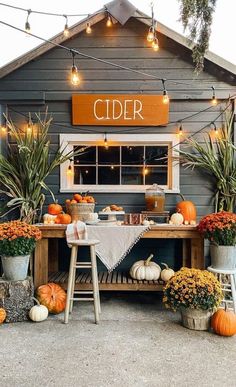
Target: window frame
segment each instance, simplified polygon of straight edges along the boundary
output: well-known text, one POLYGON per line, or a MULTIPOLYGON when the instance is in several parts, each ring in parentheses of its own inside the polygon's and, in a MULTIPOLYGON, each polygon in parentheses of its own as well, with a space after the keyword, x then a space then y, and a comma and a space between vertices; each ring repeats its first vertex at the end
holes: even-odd
MULTIPOLYGON (((111 145, 123 146, 135 145, 139 146, 150 145, 170 145, 171 150, 170 161, 170 165, 168 165, 168 178, 172 180, 172 182, 168 182, 169 187, 160 185, 166 193, 180 193, 179 181, 180 173, 179 163, 172 160, 178 155, 179 145, 179 140, 178 135, 174 134, 111 134, 107 134, 108 143, 111 145)), ((134 192, 139 193, 144 193, 145 191, 151 185, 78 185, 72 184, 72 181, 67 178, 67 171, 70 161, 68 161, 60 165, 60 192, 64 193, 68 192, 83 192, 90 191, 95 193, 98 192, 104 193, 105 192, 110 193, 114 192, 119 193, 130 193, 134 192)), ((98 146, 103 146, 104 142, 104 133, 89 134, 79 133, 77 134, 60 134, 60 144, 64 151, 66 153, 73 150, 73 146, 79 145, 98 146)))

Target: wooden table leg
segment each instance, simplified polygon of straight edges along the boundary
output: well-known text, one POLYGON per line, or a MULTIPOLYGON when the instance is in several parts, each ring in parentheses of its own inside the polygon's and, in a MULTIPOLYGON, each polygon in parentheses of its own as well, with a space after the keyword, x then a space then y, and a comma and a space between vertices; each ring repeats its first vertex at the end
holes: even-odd
POLYGON ((204 239, 202 238, 193 238, 195 239, 191 239, 191 267, 194 268, 200 269, 204 269, 204 239))
POLYGON ((49 239, 48 254, 48 269, 49 273, 52 272, 56 272, 59 270, 58 259, 58 239, 56 238, 51 238, 49 239))
POLYGON ((191 267, 191 249, 190 240, 188 239, 183 239, 182 242, 183 243, 182 246, 182 266, 185 267, 191 267))
POLYGON ((39 286, 48 282, 48 240, 47 238, 43 238, 37 242, 34 254, 34 283, 36 289, 39 286))

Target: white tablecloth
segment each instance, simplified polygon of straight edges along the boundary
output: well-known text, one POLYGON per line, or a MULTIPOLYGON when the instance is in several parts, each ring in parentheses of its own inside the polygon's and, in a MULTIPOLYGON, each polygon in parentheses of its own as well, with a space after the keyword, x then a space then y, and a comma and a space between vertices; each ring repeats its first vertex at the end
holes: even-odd
POLYGON ((100 242, 100 244, 96 245, 96 254, 107 268, 111 272, 125 257, 142 236, 149 228, 149 226, 140 226, 142 225, 135 226, 129 225, 131 226, 105 226, 95 225, 97 226, 88 225, 87 228, 88 235, 88 239, 98 239, 100 242))

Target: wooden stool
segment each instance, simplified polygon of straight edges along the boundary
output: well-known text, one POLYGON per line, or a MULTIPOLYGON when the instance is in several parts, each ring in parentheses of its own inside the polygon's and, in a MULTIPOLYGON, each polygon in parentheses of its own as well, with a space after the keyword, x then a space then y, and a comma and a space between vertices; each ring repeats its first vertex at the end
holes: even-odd
POLYGON ((236 268, 234 269, 216 269, 210 266, 210 267, 206 268, 209 269, 207 270, 215 274, 221 284, 221 288, 224 294, 224 298, 222 302, 227 303, 227 304, 231 303, 233 304, 233 308, 228 308, 234 310, 234 313, 236 313, 236 268), (225 275, 229 276, 229 282, 227 283, 222 281, 222 276, 226 276, 225 275), (226 299, 225 296, 228 292, 232 299, 226 299))
POLYGON ((96 325, 99 321, 99 313, 101 313, 100 302, 99 290, 97 270, 97 266, 95 249, 95 245, 101 243, 97 240, 93 240, 85 239, 83 240, 77 240, 67 241, 68 245, 71 245, 71 253, 69 273, 68 281, 67 296, 65 312, 64 317, 64 323, 68 323, 69 312, 71 314, 73 307, 73 301, 94 301, 94 305, 95 321, 96 325), (76 269, 79 268, 91 268, 93 289, 92 291, 74 291, 75 285, 76 269), (78 247, 85 246, 90 247, 90 254, 91 262, 77 262, 78 247), (74 298, 75 294, 81 295, 83 294, 88 295, 92 294, 94 297, 80 297, 74 298))

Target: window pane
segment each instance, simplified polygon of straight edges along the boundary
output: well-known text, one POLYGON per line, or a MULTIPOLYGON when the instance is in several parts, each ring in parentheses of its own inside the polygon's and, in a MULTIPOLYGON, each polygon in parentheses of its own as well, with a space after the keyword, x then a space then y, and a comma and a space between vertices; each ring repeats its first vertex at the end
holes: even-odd
POLYGON ((143 168, 141 167, 122 167, 122 184, 127 185, 142 185, 143 183, 143 168))
POLYGON ((144 154, 144 147, 142 146, 122 146, 122 164, 131 164, 136 165, 143 164, 144 154))
POLYGON ((74 169, 74 184, 96 184, 96 167, 84 166, 79 166, 81 167, 75 166, 74 169))
POLYGON ((105 147, 101 146, 98 149, 98 163, 101 164, 119 164, 120 162, 120 147, 114 146, 110 146, 106 149, 105 147))
MULTIPOLYGON (((82 153, 75 157, 74 158, 74 164, 95 164, 96 162, 96 147, 92 146, 94 147, 89 147, 82 153)), ((80 149, 84 148, 84 146, 76 146, 75 148, 74 146, 74 151, 80 149)))
POLYGON ((118 166, 111 166, 107 167, 98 167, 98 184, 112 185, 116 185, 120 183, 120 167, 118 166))
POLYGON ((163 165, 167 165, 167 158, 166 158, 168 154, 168 146, 147 146, 146 149, 146 164, 163 165))
POLYGON ((151 185, 155 183, 159 185, 167 185, 167 168, 149 167, 147 165, 147 173, 145 176, 145 184, 147 185, 151 185))

